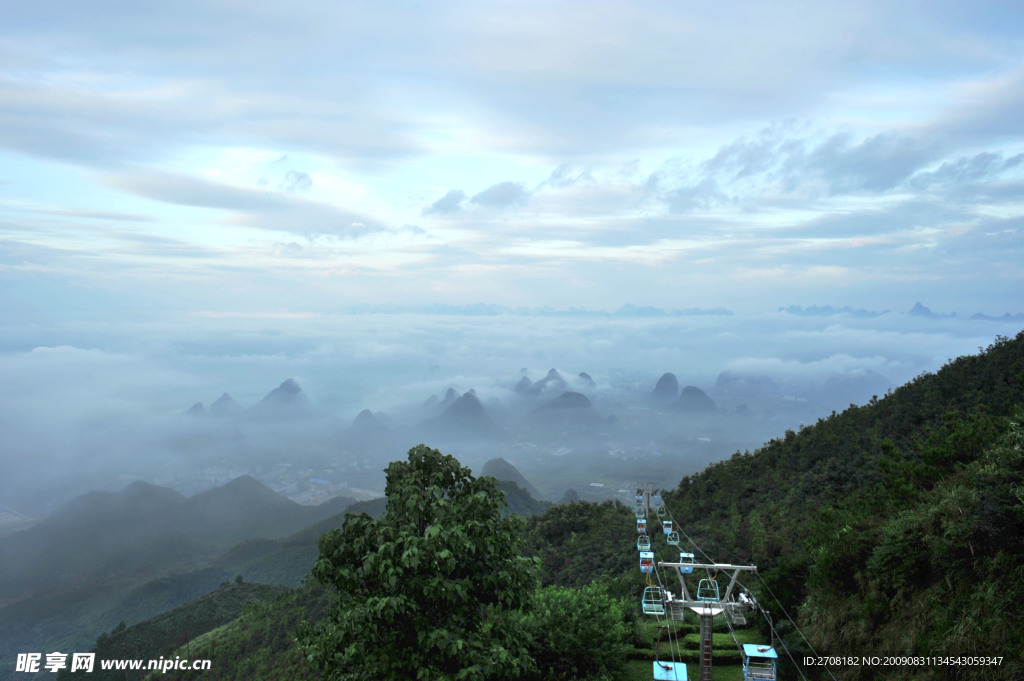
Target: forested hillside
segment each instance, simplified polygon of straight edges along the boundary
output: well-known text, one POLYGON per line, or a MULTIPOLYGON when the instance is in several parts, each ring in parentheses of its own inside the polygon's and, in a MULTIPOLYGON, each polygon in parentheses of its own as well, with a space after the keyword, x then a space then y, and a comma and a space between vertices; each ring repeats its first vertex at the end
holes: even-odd
MULTIPOLYGON (((1002 667, 887 670, 887 678, 1017 678, 1024 676, 1019 644, 1024 638, 1024 617, 1017 606, 1024 596, 1024 469, 1022 465, 1024 384, 1024 332, 1013 339, 999 338, 983 353, 953 360, 935 374, 925 374, 871 404, 849 409, 770 442, 754 453, 742 453, 683 480, 666 499, 692 539, 715 559, 756 563, 772 593, 763 602, 775 613, 782 631, 791 630, 790 616, 819 653, 837 655, 1003 655, 1002 667)), ((845 678, 872 678, 877 670, 853 667, 832 670, 845 678)), ((795 633, 786 640, 800 655, 809 651, 795 633)))
MULTIPOLYGON (((110 632, 100 634, 95 651, 99 659, 115 659, 125 657, 144 659, 156 659, 162 656, 169 657, 178 646, 187 644, 193 638, 239 617, 244 607, 287 591, 287 587, 245 583, 239 579, 235 582, 226 582, 216 590, 188 603, 129 627, 123 621, 110 632)), ((88 675, 97 681, 118 681, 141 678, 143 673, 135 672, 96 669, 88 675)), ((67 679, 73 675, 65 668, 57 674, 57 679, 67 679)))

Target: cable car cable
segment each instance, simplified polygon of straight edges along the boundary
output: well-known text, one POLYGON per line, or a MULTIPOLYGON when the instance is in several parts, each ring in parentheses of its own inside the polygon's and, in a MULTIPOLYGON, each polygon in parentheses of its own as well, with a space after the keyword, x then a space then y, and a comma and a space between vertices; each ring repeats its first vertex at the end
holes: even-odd
MULTIPOLYGON (((755 574, 761 583, 771 596, 779 605, 783 612, 792 624, 813 654, 818 655, 814 648, 807 639, 796 623, 789 615, 781 603, 761 576, 755 570, 755 574)), ((765 618, 774 636, 778 641, 800 675, 806 681, 806 677, 801 668, 797 663, 788 647, 771 622, 764 613, 762 609, 757 608, 765 618)), ((683 530, 680 524, 676 522, 667 504, 664 504, 665 511, 672 521, 674 526, 696 550, 701 555, 706 559, 708 563, 715 563, 708 554, 702 550, 698 544, 683 530)), ((741 651, 741 656, 743 655, 742 648, 739 644, 737 637, 728 616, 726 618, 727 625, 733 636, 734 641, 741 651)), ((750 589, 736 578, 735 583, 740 586, 749 593, 750 589)), ((834 679, 836 678, 834 673, 826 667, 825 671, 834 679)), ((709 575, 709 570, 705 570, 709 575)))
MULTIPOLYGON (((791 623, 811 652, 816 656, 818 656, 817 652, 794 620, 785 609, 780 600, 775 595, 760 574, 755 571, 755 575, 771 597, 778 603, 784 614, 791 623)), ((677 523, 675 524, 693 547, 710 562, 713 562, 710 558, 677 523)), ((749 592, 749 587, 737 580, 737 583, 749 592)), ((667 509, 667 503, 665 508, 671 517, 671 511, 667 509)), ((781 643, 785 648, 785 642, 781 643)), ((787 654, 789 653, 787 647, 787 654)))

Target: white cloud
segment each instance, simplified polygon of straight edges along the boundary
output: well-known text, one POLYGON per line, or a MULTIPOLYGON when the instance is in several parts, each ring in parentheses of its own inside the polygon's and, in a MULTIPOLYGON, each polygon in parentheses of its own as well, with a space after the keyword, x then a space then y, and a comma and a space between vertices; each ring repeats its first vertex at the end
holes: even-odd
POLYGON ((286 312, 331 311, 334 300, 546 304, 613 308, 626 303, 667 305, 679 294, 766 310, 793 301, 803 285, 841 296, 920 296, 1010 307, 1020 296, 1015 232, 1024 211, 1021 188, 1024 135, 1019 116, 1024 68, 1020 10, 1010 3, 967 8, 950 2, 933 11, 872 1, 815 7, 793 0, 765 5, 739 1, 706 6, 602 0, 583 13, 575 3, 484 4, 461 2, 436 7, 345 6, 317 0, 290 11, 272 3, 180 2, 173 7, 94 2, 87 9, 26 2, 11 7, 0 30, 0 233, 9 287, 93 291, 113 308, 196 309, 202 300, 247 312, 269 301, 286 312))

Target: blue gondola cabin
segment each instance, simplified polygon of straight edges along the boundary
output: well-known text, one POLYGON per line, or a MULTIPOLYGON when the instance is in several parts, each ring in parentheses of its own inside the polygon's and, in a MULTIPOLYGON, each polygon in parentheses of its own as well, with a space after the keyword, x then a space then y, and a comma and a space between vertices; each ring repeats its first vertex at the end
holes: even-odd
POLYGON ((713 579, 701 579, 698 584, 697 595, 696 593, 697 600, 707 602, 716 602, 720 601, 719 590, 717 581, 713 579))
POLYGON ((665 607, 662 598, 661 588, 656 586, 650 586, 645 588, 642 598, 642 610, 644 614, 651 615, 665 615, 665 607))
POLYGON ((653 571, 654 561, 654 554, 650 551, 640 551, 640 568, 642 573, 650 573, 653 571))
POLYGON ((687 681, 687 675, 686 664, 683 662, 670 662, 654 661, 653 675, 654 681, 687 681))
POLYGON ((744 681, 774 681, 776 677, 776 661, 778 656, 774 648, 765 645, 749 644, 743 644, 744 662, 744 681))

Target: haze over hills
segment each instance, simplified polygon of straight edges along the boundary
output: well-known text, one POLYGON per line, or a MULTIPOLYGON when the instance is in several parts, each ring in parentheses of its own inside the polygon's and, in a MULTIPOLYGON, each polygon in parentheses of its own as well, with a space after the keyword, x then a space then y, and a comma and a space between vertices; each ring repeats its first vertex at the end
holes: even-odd
POLYGON ((202 403, 197 403, 190 408, 187 413, 196 416, 213 416, 221 418, 239 418, 271 420, 312 418, 321 415, 310 402, 295 379, 289 378, 268 393, 257 403, 248 409, 242 408, 226 391, 206 410, 202 403))
MULTIPOLYGON (((231 345, 204 340, 213 330, 172 346, 192 353, 164 360, 179 375, 171 381, 138 365, 122 365, 121 355, 74 348, 32 352, 34 382, 7 374, 6 437, 0 451, 10 473, 0 481, 0 503, 21 516, 39 519, 71 498, 90 489, 120 489, 136 478, 190 495, 248 473, 301 503, 321 502, 329 493, 308 480, 326 480, 339 492, 366 499, 381 491, 383 466, 431 434, 415 431, 471 389, 496 428, 492 434, 465 439, 449 432, 444 442, 477 466, 500 455, 541 481, 551 478, 548 457, 567 448, 586 458, 660 453, 693 470, 732 451, 755 446, 780 428, 795 427, 853 403, 863 403, 953 355, 973 350, 1014 322, 975 319, 941 310, 933 317, 894 312, 867 317, 837 306, 825 314, 643 315, 486 315, 466 324, 458 317, 405 317, 395 312, 359 319, 321 319, 306 331, 301 321, 245 339, 244 354, 235 359, 231 345), (531 423, 530 413, 566 391, 587 397, 600 418, 616 420, 604 438, 566 442, 531 423), (662 375, 677 376, 676 389, 689 384, 703 390, 718 408, 719 416, 700 422, 681 412, 674 419, 660 418, 658 404, 648 401, 662 375), (360 346, 371 339, 361 324, 390 329, 377 339, 407 334, 410 341, 387 340, 386 360, 358 361, 360 346), (371 436, 352 424, 367 409, 387 428, 371 436), (130 400, 108 386, 115 376, 132 377, 130 400), (194 418, 183 414, 199 400, 205 405, 194 418), (334 351, 317 354, 314 349, 335 343, 334 351), (471 351, 448 352, 456 344, 471 351)), ((554 480, 544 496, 557 500, 572 481, 554 480)), ((592 479, 618 489, 618 472, 592 479)))
POLYGON ((683 411, 700 412, 712 412, 717 411, 717 407, 710 397, 702 390, 695 386, 689 385, 684 387, 681 393, 671 404, 672 408, 683 411))
POLYGON ((318 506, 303 506, 282 496, 246 475, 224 485, 190 497, 139 481, 118 492, 91 492, 76 498, 28 530, 0 538, 0 551, 6 558, 0 565, 0 600, 23 599, 44 586, 49 590, 69 586, 98 577, 136 581, 146 566, 161 565, 164 570, 189 566, 195 558, 220 551, 238 542, 255 537, 276 538, 295 531, 319 519, 334 516, 354 500, 338 497, 318 506))
POLYGON ((665 372, 658 380, 651 394, 651 398, 656 402, 663 403, 675 400, 679 394, 679 386, 677 378, 672 372, 665 372))
POLYGON ((512 482, 527 491, 530 495, 536 499, 541 499, 540 494, 536 488, 511 464, 503 458, 497 458, 486 461, 478 475, 493 477, 500 481, 507 481, 512 482))
POLYGON ((470 390, 446 405, 447 398, 439 404, 444 407, 441 414, 418 424, 414 429, 427 436, 442 437, 479 437, 494 433, 499 429, 475 393, 470 390))
POLYGON ((209 409, 209 414, 220 417, 227 417, 232 416, 242 411, 242 407, 225 391, 217 400, 212 403, 209 409))
MULTIPOLYGON (((62 640, 70 635, 79 646, 97 633, 92 627, 116 624, 119 609, 149 615, 156 613, 129 604, 131 592, 149 581, 211 564, 217 556, 239 543, 261 537, 273 541, 323 519, 335 517, 354 500, 339 497, 319 506, 303 506, 278 494, 246 475, 227 484, 190 497, 139 481, 118 492, 92 492, 78 497, 29 529, 0 538, 0 640, 5 658, 21 649, 36 649, 49 639, 62 640)), ((220 569, 182 579, 176 593, 197 595, 191 585, 209 589, 229 576, 220 569)), ((302 574, 308 571, 309 549, 300 556, 302 574)), ((164 595, 155 602, 166 603, 164 595)))

